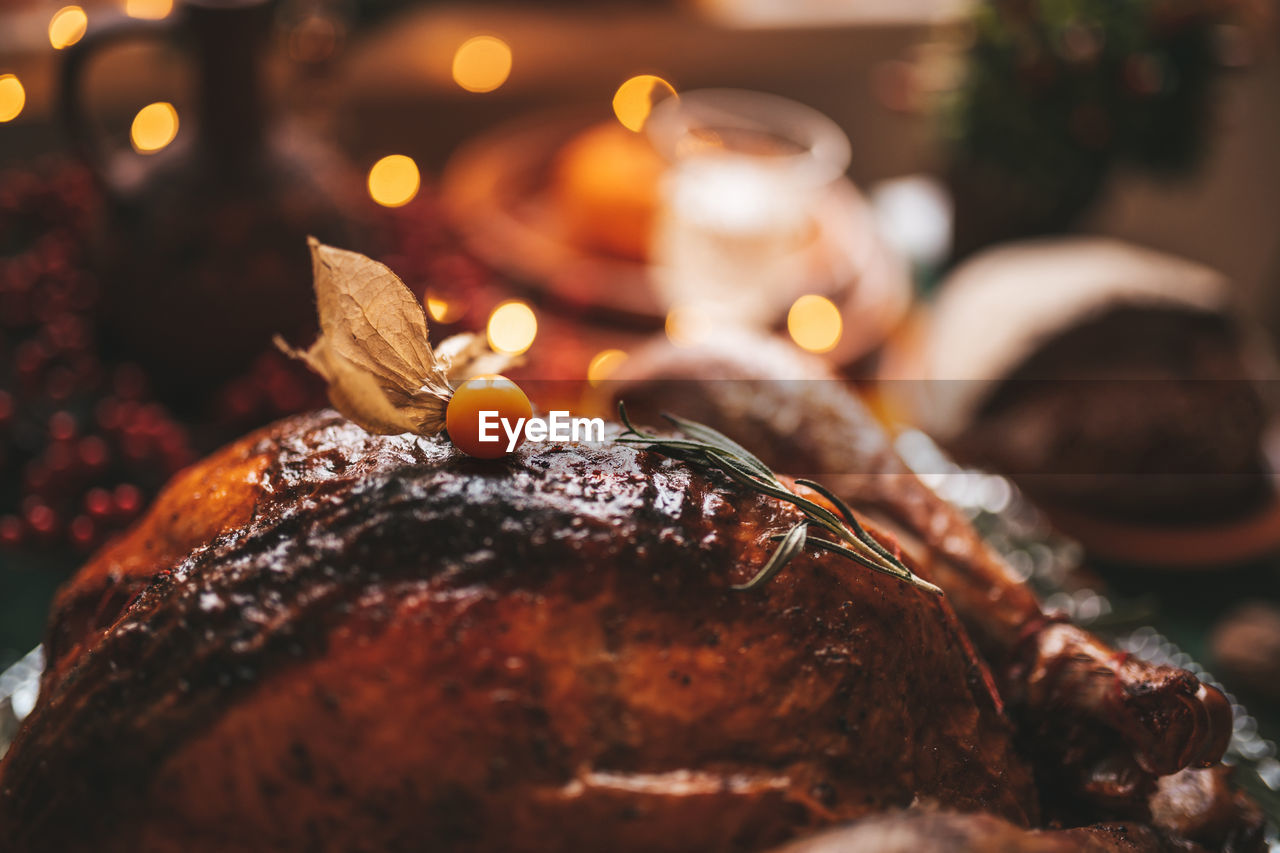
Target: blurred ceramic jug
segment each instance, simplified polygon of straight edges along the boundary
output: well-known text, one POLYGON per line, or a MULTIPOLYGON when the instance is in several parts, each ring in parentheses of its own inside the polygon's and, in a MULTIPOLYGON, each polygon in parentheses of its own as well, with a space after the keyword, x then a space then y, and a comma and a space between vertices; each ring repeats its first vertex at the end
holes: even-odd
POLYGON ((350 245, 357 227, 343 211, 351 209, 349 177, 338 154, 294 126, 270 120, 261 66, 274 11, 269 0, 182 0, 167 20, 153 21, 120 18, 92 24, 82 40, 66 50, 61 82, 62 111, 72 142, 96 176, 105 196, 105 216, 93 248, 104 284, 101 332, 108 353, 140 362, 169 403, 198 408, 212 388, 241 371, 268 346, 274 332, 304 338, 314 326, 310 262, 305 238, 310 233, 327 242, 350 245), (194 63, 195 126, 158 154, 147 156, 108 145, 90 121, 81 92, 91 59, 109 44, 140 39, 163 40, 177 45, 194 63))

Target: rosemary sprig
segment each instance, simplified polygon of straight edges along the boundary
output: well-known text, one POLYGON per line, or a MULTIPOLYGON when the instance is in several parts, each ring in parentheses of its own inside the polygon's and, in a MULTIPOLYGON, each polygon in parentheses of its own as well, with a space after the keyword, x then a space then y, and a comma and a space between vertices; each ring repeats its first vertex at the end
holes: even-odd
POLYGON ((819 504, 798 495, 786 487, 763 462, 736 442, 708 426, 669 415, 664 415, 685 437, 666 437, 645 433, 633 426, 620 400, 619 417, 626 430, 615 440, 637 445, 709 470, 715 470, 758 492, 795 505, 806 517, 786 532, 770 537, 779 544, 763 567, 748 582, 732 587, 737 590, 750 590, 767 582, 808 545, 840 555, 869 569, 885 574, 940 595, 942 590, 912 573, 902 562, 864 529, 848 506, 828 489, 813 481, 799 479, 794 481, 819 493, 838 509, 839 515, 819 504), (826 531, 834 540, 813 535, 816 530, 826 531))

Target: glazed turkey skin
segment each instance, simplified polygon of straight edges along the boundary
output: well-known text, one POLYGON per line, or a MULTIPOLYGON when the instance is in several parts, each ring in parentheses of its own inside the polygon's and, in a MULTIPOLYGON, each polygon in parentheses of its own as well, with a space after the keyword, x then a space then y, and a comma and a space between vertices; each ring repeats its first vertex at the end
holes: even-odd
POLYGON ((289 419, 241 440, 176 478, 137 527, 93 559, 58 595, 48 634, 49 664, 38 703, 0 767, 0 833, 17 851, 408 850, 759 850, 823 826, 918 802, 997 815, 1021 827, 1036 822, 1036 795, 989 677, 944 598, 811 548, 757 590, 733 590, 759 570, 780 534, 801 518, 795 507, 651 451, 620 444, 530 444, 496 463, 464 458, 442 438, 370 435, 330 411, 289 419))

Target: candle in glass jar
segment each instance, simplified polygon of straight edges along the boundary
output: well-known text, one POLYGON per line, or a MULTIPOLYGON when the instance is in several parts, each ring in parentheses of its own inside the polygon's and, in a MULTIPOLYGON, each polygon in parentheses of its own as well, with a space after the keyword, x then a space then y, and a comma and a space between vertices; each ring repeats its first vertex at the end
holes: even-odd
POLYGON ((680 101, 664 104, 649 123, 650 134, 671 163, 663 184, 653 240, 656 284, 669 305, 688 317, 715 317, 715 322, 696 324, 709 331, 743 326, 763 328, 778 318, 810 277, 818 229, 812 215, 820 198, 848 162, 848 142, 837 127, 820 114, 785 99, 749 92, 714 91, 686 94, 680 101))

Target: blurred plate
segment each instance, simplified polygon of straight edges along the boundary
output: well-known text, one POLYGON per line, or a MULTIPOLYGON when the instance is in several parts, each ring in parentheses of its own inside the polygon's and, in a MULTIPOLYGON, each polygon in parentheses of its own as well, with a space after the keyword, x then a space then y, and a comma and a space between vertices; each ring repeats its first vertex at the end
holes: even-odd
MULTIPOLYGON (((558 154, 583 131, 599 122, 598 113, 558 112, 540 114, 498 127, 463 146, 451 159, 443 175, 442 201, 471 252, 519 284, 572 310, 655 329, 664 324, 666 308, 652 284, 649 264, 583 246, 572 237, 552 184, 558 154)), ((825 295, 840 306, 846 320, 841 344, 830 357, 841 365, 853 362, 875 349, 907 314, 913 292, 908 267, 880 238, 866 200, 850 181, 840 180, 816 217, 832 267, 843 271, 827 281, 814 281, 807 291, 825 295)))
MULTIPOLYGON (((1061 532, 1075 540, 1093 556, 1105 561, 1141 568, 1186 571, 1216 571, 1280 553, 1280 477, 1273 477, 1272 496, 1265 505, 1248 511, 1238 517, 1204 524, 1144 524, 1110 519, 1056 506, 1040 498, 1037 502, 1038 509, 1061 532)), ((928 381, 920 378, 924 372, 919 357, 928 325, 926 308, 919 307, 903 322, 886 345, 878 366, 875 402, 887 423, 918 424, 929 397, 921 391, 928 381)), ((1273 470, 1278 468, 1280 448, 1269 453, 1273 470)))
POLYGON ((1266 505, 1240 518, 1203 525, 1158 526, 1119 522, 1042 504, 1041 509, 1059 529, 1074 537, 1092 554, 1102 559, 1134 566, 1189 571, 1212 571, 1262 558, 1280 552, 1280 498, 1273 496, 1266 505))

